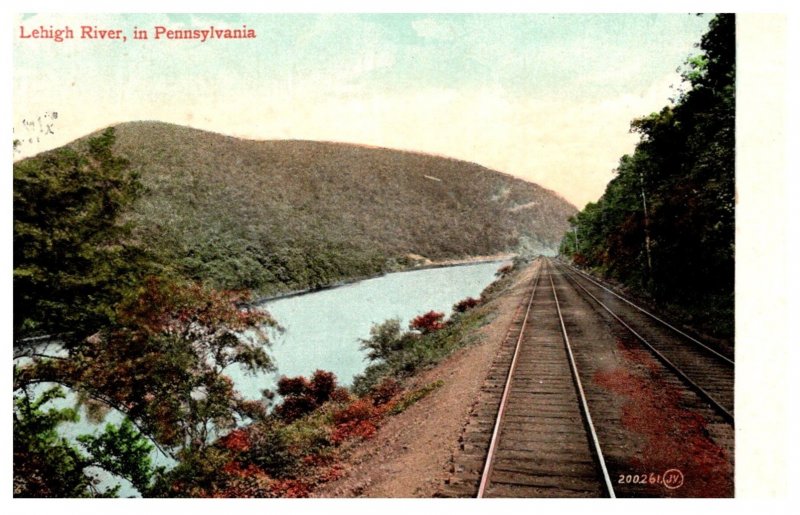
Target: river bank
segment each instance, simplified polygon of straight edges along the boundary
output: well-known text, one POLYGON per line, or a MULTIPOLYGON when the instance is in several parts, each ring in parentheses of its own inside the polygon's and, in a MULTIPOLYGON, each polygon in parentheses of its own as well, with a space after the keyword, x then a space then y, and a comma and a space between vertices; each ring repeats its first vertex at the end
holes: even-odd
POLYGON ((386 497, 401 498, 434 496, 451 473, 453 455, 460 445, 461 434, 494 357, 502 343, 516 308, 524 297, 526 284, 530 281, 538 265, 534 264, 514 276, 509 284, 493 294, 491 299, 481 308, 490 312, 490 321, 476 332, 476 342, 453 354, 432 368, 421 372, 409 380, 408 390, 442 382, 441 386, 400 414, 390 417, 381 425, 373 438, 353 444, 342 459, 343 477, 323 485, 313 492, 312 497, 386 497))
POLYGON ((475 256, 467 258, 436 261, 432 261, 423 259, 420 264, 398 268, 373 275, 357 276, 346 280, 338 281, 324 286, 290 291, 269 296, 259 297, 249 302, 248 305, 259 305, 267 302, 295 297, 306 294, 333 289, 384 276, 390 273, 400 273, 448 267, 465 266, 495 262, 500 263, 512 260, 517 254, 502 253, 488 256, 475 256))

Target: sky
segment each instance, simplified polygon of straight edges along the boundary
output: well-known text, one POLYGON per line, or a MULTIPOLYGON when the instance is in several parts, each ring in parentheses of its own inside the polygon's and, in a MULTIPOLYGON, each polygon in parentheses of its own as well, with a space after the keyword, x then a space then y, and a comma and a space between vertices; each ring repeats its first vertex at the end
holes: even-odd
POLYGON ((556 191, 579 208, 601 196, 621 156, 632 151, 638 138, 628 131, 631 120, 665 107, 681 81, 676 69, 693 53, 711 17, 686 14, 267 14, 207 15, 44 14, 15 16, 13 36, 12 116, 15 138, 22 141, 15 160, 58 146, 113 123, 140 120, 158 120, 250 139, 303 139, 347 142, 431 153, 466 160, 529 180, 556 191), (255 31, 256 38, 206 41, 154 39, 156 25, 172 30, 246 27, 255 31), (121 30, 127 41, 80 39, 82 25, 121 30), (52 28, 72 27, 75 38, 62 41, 21 36, 52 28), (148 31, 148 40, 133 40, 134 27, 148 31))

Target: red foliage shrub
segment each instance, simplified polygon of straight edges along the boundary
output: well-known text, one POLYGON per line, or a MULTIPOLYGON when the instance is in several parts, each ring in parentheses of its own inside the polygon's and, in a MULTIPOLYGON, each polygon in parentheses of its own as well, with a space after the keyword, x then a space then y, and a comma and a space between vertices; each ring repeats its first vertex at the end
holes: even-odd
POLYGON ((376 422, 384 410, 374 406, 369 398, 363 398, 338 411, 333 414, 333 420, 335 424, 335 428, 331 435, 331 441, 336 444, 352 438, 368 438, 374 435, 377 429, 376 422))
POLYGON ((318 405, 310 395, 291 395, 286 397, 282 403, 275 407, 275 413, 286 422, 291 422, 298 419, 314 410, 318 405))
POLYGON ((471 297, 469 297, 460 301, 453 306, 453 310, 459 313, 463 313, 470 309, 471 309, 478 305, 480 301, 471 297))
POLYGON ((250 443, 248 435, 243 429, 237 429, 220 439, 219 444, 226 449, 235 452, 244 452, 250 449, 250 443))
POLYGON ((308 497, 310 490, 309 486, 301 480, 295 479, 287 479, 274 482, 271 486, 271 490, 277 497, 298 498, 308 497))
POLYGON ((380 406, 387 403, 399 393, 402 389, 399 382, 391 378, 386 378, 381 383, 374 387, 370 394, 372 401, 375 406, 380 406))
POLYGON ((331 393, 330 400, 339 403, 349 402, 351 398, 350 392, 346 388, 342 387, 338 387, 331 393))
POLYGON ((430 311, 413 319, 409 325, 410 329, 414 330, 418 330, 424 334, 432 333, 443 328, 445 324, 441 321, 444 319, 444 313, 434 311, 430 311))
POLYGON ((277 393, 283 396, 296 395, 303 395, 308 391, 309 385, 307 380, 302 376, 293 377, 281 376, 277 384, 277 393))
POLYGON ((266 476, 266 474, 259 468, 251 464, 246 465, 246 466, 235 460, 231 460, 222 467, 222 472, 231 476, 245 477, 252 476, 266 476))
POLYGON ((310 382, 302 376, 291 378, 282 375, 278 382, 278 393, 284 396, 284 401, 275 408, 275 413, 287 422, 293 421, 312 411, 329 400, 337 388, 336 377, 333 373, 321 370, 316 370, 310 382))
POLYGON ((310 393, 318 404, 322 404, 330 399, 331 395, 336 387, 336 376, 331 372, 320 370, 316 370, 313 375, 309 387, 310 393))
POLYGON ((372 421, 366 420, 359 420, 346 423, 336 427, 331 436, 331 441, 336 444, 338 444, 348 439, 357 438, 366 439, 372 437, 375 433, 377 429, 376 425, 372 421))
POLYGON ((320 482, 326 482, 333 481, 340 478, 344 475, 344 470, 342 466, 338 465, 333 465, 327 470, 321 474, 319 478, 320 482))
POLYGON ((355 421, 361 421, 368 420, 376 415, 376 410, 372 403, 367 399, 359 399, 348 406, 338 411, 334 412, 333 416, 333 420, 335 424, 339 425, 355 421))

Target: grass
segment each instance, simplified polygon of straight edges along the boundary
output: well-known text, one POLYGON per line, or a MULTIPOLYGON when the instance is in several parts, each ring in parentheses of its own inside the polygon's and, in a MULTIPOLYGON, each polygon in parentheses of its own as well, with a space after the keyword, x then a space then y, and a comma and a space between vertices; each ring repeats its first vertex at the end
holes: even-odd
POLYGON ((417 402, 444 385, 443 380, 438 380, 422 387, 404 394, 391 409, 389 412, 390 415, 396 415, 401 413, 417 402))

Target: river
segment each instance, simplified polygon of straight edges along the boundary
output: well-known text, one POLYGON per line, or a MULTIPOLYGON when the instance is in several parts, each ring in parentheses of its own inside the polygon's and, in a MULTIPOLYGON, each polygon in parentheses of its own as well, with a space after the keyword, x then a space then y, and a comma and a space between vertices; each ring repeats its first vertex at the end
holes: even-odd
MULTIPOLYGON (((281 332, 271 330, 268 352, 277 368, 275 372, 251 375, 232 365, 227 371, 242 396, 251 399, 259 399, 263 389, 273 389, 280 376, 311 375, 317 368, 335 372, 340 384, 350 385, 354 376, 362 372, 369 364, 360 345, 360 339, 367 338, 373 325, 391 318, 400 318, 402 326, 407 326, 413 317, 433 309, 450 315, 454 303, 467 297, 478 297, 483 289, 492 282, 501 262, 481 263, 393 273, 335 288, 264 302, 258 306, 268 310, 283 328, 281 332)), ((112 410, 101 424, 94 424, 87 419, 85 410, 80 408, 80 422, 60 424, 59 433, 74 441, 77 435, 98 432, 107 423, 120 423, 123 415, 112 410)), ((138 492, 126 481, 113 479, 101 472, 102 485, 121 483, 120 496, 137 496, 138 492)), ((65 407, 74 405, 76 397, 71 391, 66 398, 52 402, 53 407, 65 407)), ((168 467, 174 465, 173 459, 154 451, 153 462, 168 467)), ((39 389, 48 387, 43 383, 39 389)))
POLYGON ((454 303, 467 297, 478 297, 483 289, 492 282, 500 263, 491 262, 395 273, 328 290, 265 302, 259 306, 270 312, 283 328, 283 332, 271 331, 269 352, 278 371, 274 373, 251 376, 234 367, 228 371, 243 396, 252 399, 260 398, 262 388, 273 388, 279 376, 311 375, 317 369, 327 370, 336 374, 340 384, 350 385, 354 376, 362 372, 368 364, 360 347, 360 339, 367 338, 373 325, 391 318, 399 318, 404 327, 417 315, 434 310, 450 314, 454 303))

